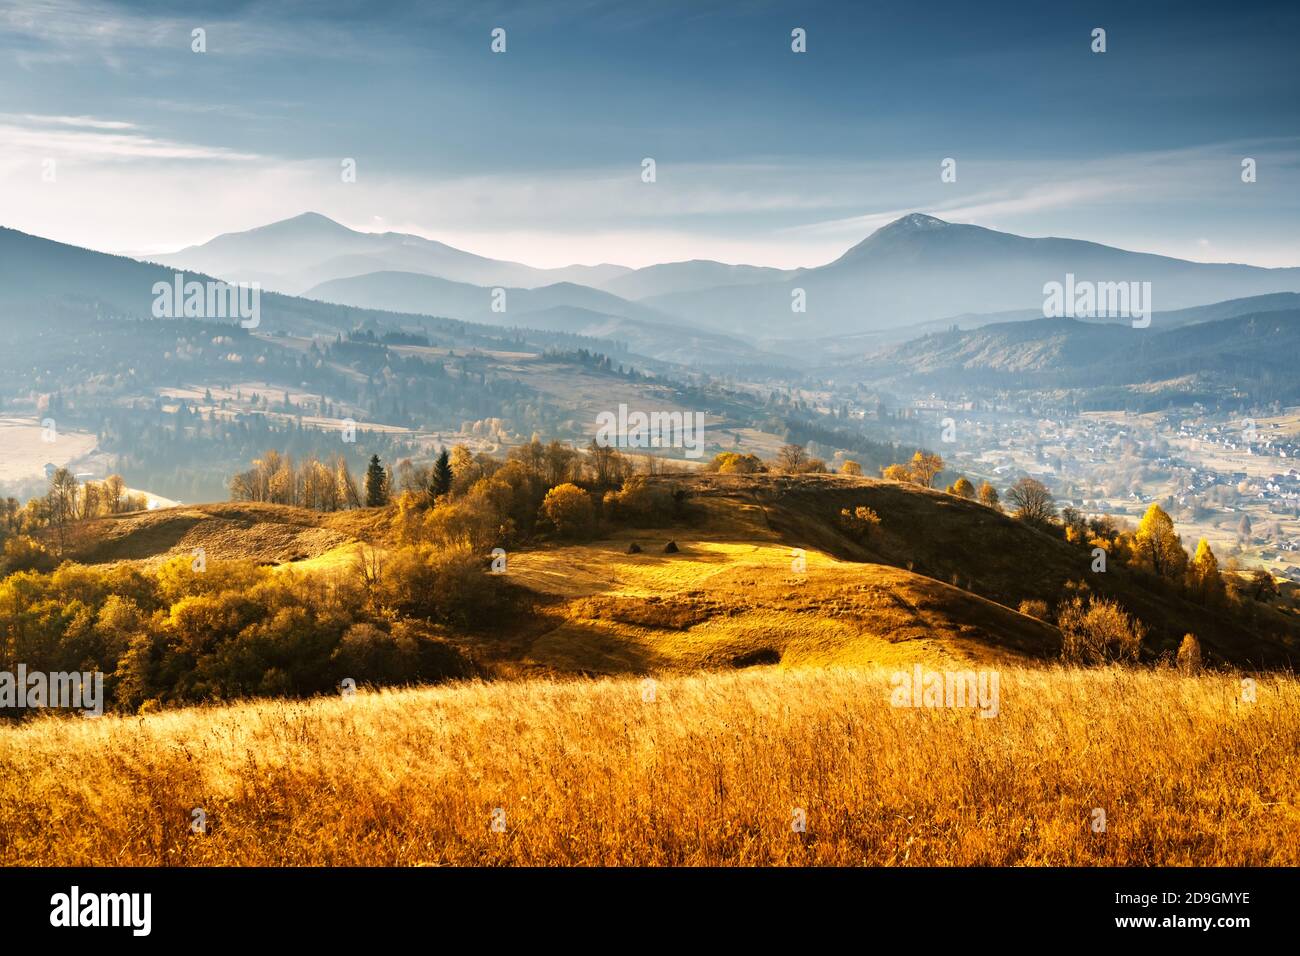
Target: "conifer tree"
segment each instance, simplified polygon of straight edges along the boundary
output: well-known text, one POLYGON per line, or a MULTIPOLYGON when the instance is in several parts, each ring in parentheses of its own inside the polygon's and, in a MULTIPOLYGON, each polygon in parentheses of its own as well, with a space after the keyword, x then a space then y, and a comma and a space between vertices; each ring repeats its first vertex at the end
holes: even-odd
POLYGON ((388 504, 388 485, 386 473, 377 454, 371 456, 366 472, 364 485, 366 503, 366 507, 380 507, 388 504))

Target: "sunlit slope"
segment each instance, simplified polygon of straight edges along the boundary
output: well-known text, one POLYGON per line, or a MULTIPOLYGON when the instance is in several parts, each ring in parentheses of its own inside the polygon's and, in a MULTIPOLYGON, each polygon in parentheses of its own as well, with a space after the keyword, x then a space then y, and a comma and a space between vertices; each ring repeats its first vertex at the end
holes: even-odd
MULTIPOLYGON (((656 670, 756 665, 886 664, 912 660, 1051 659, 1060 652, 1056 628, 1018 613, 1021 602, 1033 598, 1054 607, 1080 586, 1117 600, 1149 628, 1145 658, 1173 651, 1185 633, 1197 634, 1210 662, 1276 668, 1300 660, 1295 623, 1271 608, 1255 608, 1250 619, 1192 603, 1182 591, 1110 560, 1104 573, 1093 571, 1091 551, 971 501, 910 485, 834 475, 698 475, 654 478, 684 495, 684 511, 663 527, 638 529, 607 522, 598 539, 576 543, 538 540, 511 547, 501 585, 512 585, 527 611, 491 634, 448 634, 489 663, 518 665, 526 672, 643 673, 656 670), (863 505, 877 512, 881 524, 864 540, 851 536, 839 523, 840 509, 863 505), (680 550, 664 552, 671 539, 680 550)), ((208 560, 244 559, 308 572, 351 574, 362 541, 383 549, 391 544, 391 511, 364 509, 328 514, 278 505, 229 503, 178 507, 100 519, 72 526, 66 556, 81 562, 156 561, 202 550, 208 560)))
POLYGON ((1085 585, 1091 592, 1114 598, 1144 622, 1150 632, 1144 651, 1148 656, 1175 651, 1184 633, 1195 633, 1212 659, 1250 666, 1293 667, 1300 659, 1300 639, 1294 621, 1261 606, 1252 622, 1195 603, 1174 587, 1126 567, 1112 556, 1104 573, 1094 572, 1091 548, 1068 544, 1056 535, 1035 529, 1005 514, 959 497, 895 482, 827 475, 742 477, 709 476, 690 480, 692 497, 714 512, 760 514, 767 528, 789 546, 820 550, 844 559, 887 564, 951 584, 1013 609, 1033 598, 1054 606, 1069 594, 1068 585, 1085 585), (840 529, 837 519, 841 507, 869 506, 880 515, 881 527, 864 543, 853 540, 840 529))
POLYGON ((912 660, 985 660, 1009 657, 1049 658, 1058 655, 1061 641, 1055 628, 1017 613, 1021 601, 1035 598, 1055 606, 1077 585, 1117 599, 1149 627, 1147 657, 1175 648, 1184 633, 1196 633, 1214 658, 1245 665, 1279 665, 1296 656, 1295 634, 1284 619, 1262 615, 1252 627, 1189 601, 1175 590, 1112 561, 1104 573, 1093 572, 1091 552, 970 501, 900 483, 832 476, 710 476, 667 479, 689 491, 688 517, 669 528, 620 532, 597 542, 543 548, 511 555, 507 578, 550 598, 542 609, 549 629, 530 646, 526 661, 543 667, 599 673, 749 664, 881 664, 912 660), (849 536, 838 523, 839 509, 866 505, 880 514, 881 526, 865 542, 849 536), (681 549, 673 555, 663 551, 670 538, 681 549), (632 541, 643 549, 639 554, 626 553, 632 541))
POLYGON ((87 564, 123 561, 148 561, 193 554, 199 548, 209 560, 251 560, 269 564, 307 561, 350 546, 358 540, 382 533, 384 522, 382 512, 370 510, 324 514, 304 508, 254 503, 228 503, 184 506, 105 517, 71 527, 68 557, 87 564))
POLYGON ((527 661, 553 670, 610 673, 759 665, 898 664, 908 662, 988 662, 1047 655, 1060 649, 1056 629, 947 584, 884 565, 845 562, 816 551, 796 550, 775 541, 726 540, 707 533, 672 534, 679 552, 662 553, 669 533, 628 533, 588 545, 547 549, 518 555, 507 572, 513 581, 557 598, 545 611, 555 626, 537 638, 527 652, 527 661), (624 553, 633 539, 644 549, 639 555, 624 553))
POLYGON ((42 718, 20 727, 0 727, 0 865, 1175 865, 1295 865, 1300 862, 1300 688, 1288 675, 1261 676, 1255 701, 1245 703, 1238 674, 1183 677, 1169 670, 1001 668, 999 714, 990 720, 969 709, 892 707, 889 669, 760 668, 661 677, 650 700, 640 678, 475 683, 300 701, 259 701, 140 717, 42 718), (807 832, 792 832, 792 810, 804 811, 807 832), (195 808, 204 810, 208 832, 194 832, 195 808), (1098 809, 1105 814, 1105 831, 1094 830, 1098 809))

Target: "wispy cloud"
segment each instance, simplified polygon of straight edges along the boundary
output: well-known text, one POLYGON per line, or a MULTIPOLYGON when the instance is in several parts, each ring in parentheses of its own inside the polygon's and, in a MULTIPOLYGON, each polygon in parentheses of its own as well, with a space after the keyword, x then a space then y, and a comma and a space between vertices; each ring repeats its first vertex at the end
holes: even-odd
POLYGON ((55 116, 0 113, 0 153, 7 154, 11 161, 27 156, 29 160, 66 159, 87 162, 131 159, 252 161, 259 158, 256 154, 234 151, 224 147, 181 142, 148 134, 134 123, 90 117, 55 116))
POLYGON ((133 53, 167 50, 189 55, 193 29, 204 28, 208 53, 232 56, 260 56, 270 53, 299 53, 321 58, 378 59, 384 54, 361 39, 367 34, 387 30, 381 17, 356 18, 345 21, 307 14, 295 3, 264 3, 243 5, 217 13, 210 10, 169 11, 101 0, 0 0, 0 49, 16 47, 15 57, 27 67, 52 62, 84 61, 95 57, 114 70, 130 68, 133 53))

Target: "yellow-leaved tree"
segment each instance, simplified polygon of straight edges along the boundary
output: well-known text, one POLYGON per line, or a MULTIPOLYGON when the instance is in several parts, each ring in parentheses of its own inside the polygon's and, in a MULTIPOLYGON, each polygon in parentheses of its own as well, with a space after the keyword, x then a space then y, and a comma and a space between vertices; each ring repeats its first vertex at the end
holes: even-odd
POLYGON ((1135 556, 1140 563, 1161 577, 1176 579, 1181 578, 1187 566, 1187 556, 1170 516, 1154 501, 1146 512, 1135 534, 1135 556))
POLYGON ((975 486, 966 478, 963 476, 958 478, 956 482, 949 486, 947 490, 949 494, 953 494, 960 497, 968 499, 974 499, 976 494, 975 486))
POLYGON ((1225 588, 1219 571, 1217 559, 1205 538, 1200 538, 1191 565, 1189 576, 1192 588, 1201 600, 1208 604, 1217 604, 1224 596, 1225 588))

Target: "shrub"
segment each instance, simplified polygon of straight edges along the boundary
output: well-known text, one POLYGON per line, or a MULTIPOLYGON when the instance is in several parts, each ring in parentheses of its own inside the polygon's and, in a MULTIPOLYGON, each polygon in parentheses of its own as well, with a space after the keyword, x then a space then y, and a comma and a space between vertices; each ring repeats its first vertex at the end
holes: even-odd
POLYGON ((861 466, 858 462, 851 460, 846 460, 841 467, 840 473, 846 476, 861 476, 863 473, 861 466))
POLYGON ((401 621, 393 624, 391 634, 370 623, 353 624, 343 635, 333 653, 331 660, 340 680, 349 677, 360 683, 379 685, 438 681, 471 676, 474 670, 473 665, 459 649, 443 640, 433 637, 410 622, 401 621))
POLYGON ((0 570, 5 574, 31 570, 45 572, 52 570, 58 561, 38 540, 26 535, 19 535, 5 541, 3 561, 0 565, 0 570))
POLYGON ((1030 599, 1021 601, 1018 609, 1020 613, 1044 621, 1049 621, 1049 608, 1045 601, 1034 599, 1030 599))
POLYGON ((1183 638, 1177 653, 1177 663, 1180 670, 1188 674, 1196 674, 1202 667, 1202 657, 1200 644, 1195 635, 1188 633, 1183 638))
POLYGON ((1062 656, 1067 662, 1083 664, 1097 664, 1112 660, 1136 661, 1146 634, 1146 628, 1140 621, 1126 613, 1117 602, 1092 596, 1086 606, 1078 596, 1057 609, 1057 623, 1063 638, 1062 656))
POLYGON ((542 515, 555 529, 560 536, 570 538, 579 538, 589 536, 594 529, 594 509, 589 493, 571 483, 563 483, 552 488, 547 492, 541 507, 542 515))
POLYGON ((756 456, 752 454, 741 454, 734 452, 723 452, 716 455, 704 470, 724 474, 746 474, 762 472, 766 470, 762 461, 756 456))
POLYGON ((845 508, 841 510, 839 518, 841 526, 852 536, 865 541, 881 523, 879 515, 871 508, 860 505, 853 509, 845 508))
POLYGON ((620 490, 607 492, 603 499, 607 517, 623 521, 634 526, 645 527, 657 526, 671 520, 675 511, 673 497, 669 490, 662 485, 649 482, 644 476, 634 476, 627 479, 620 490))

